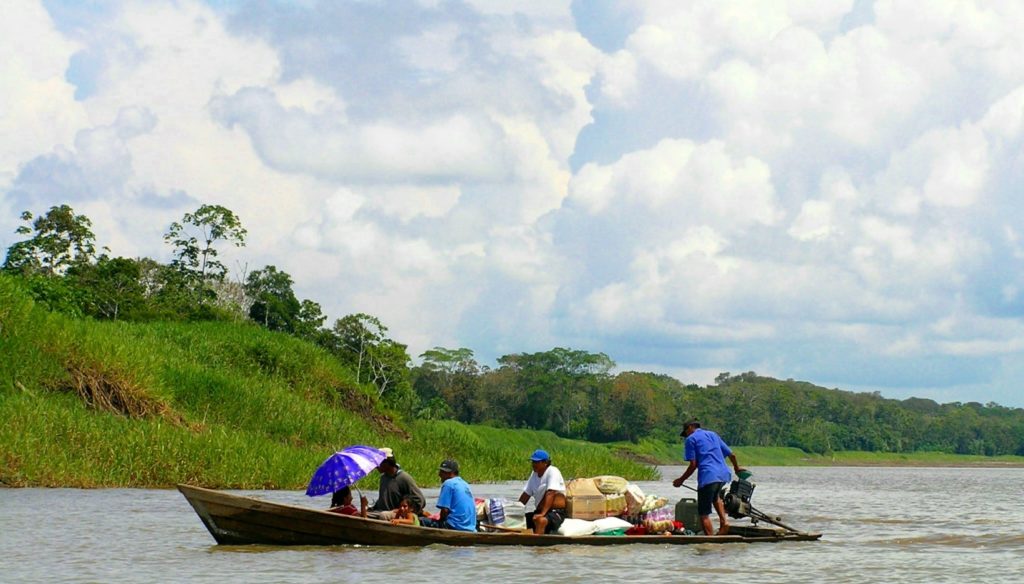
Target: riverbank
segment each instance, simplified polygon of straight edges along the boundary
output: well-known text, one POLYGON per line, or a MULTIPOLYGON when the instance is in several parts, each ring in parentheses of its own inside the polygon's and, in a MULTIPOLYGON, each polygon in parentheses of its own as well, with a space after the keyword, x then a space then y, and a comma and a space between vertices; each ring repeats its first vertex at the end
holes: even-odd
MULTIPOLYGON (((39 308, 5 278, 0 277, 0 456, 0 485, 11 487, 166 488, 181 482, 226 489, 300 489, 327 455, 353 444, 392 447, 400 463, 426 487, 438 484, 437 465, 445 458, 457 458, 468 481, 524 480, 530 473, 529 453, 540 447, 550 450, 567 476, 615 474, 635 480, 654 478, 658 472, 651 466, 613 454, 611 447, 560 438, 551 432, 470 426, 455 422, 413 420, 383 407, 374 388, 317 345, 242 322, 103 322, 71 318, 39 308)), ((372 489, 377 479, 375 472, 364 481, 372 489)))
MULTIPOLYGON (((403 466, 425 486, 437 486, 436 465, 441 458, 454 457, 462 462, 463 476, 471 482, 521 481, 529 472, 527 454, 539 446, 550 450, 566 477, 614 474, 633 480, 650 480, 657 477, 656 465, 682 465, 681 446, 649 439, 637 444, 595 444, 560 438, 549 432, 469 426, 453 422, 415 422, 406 426, 405 435, 378 433, 368 426, 336 426, 339 438, 302 441, 303 432, 291 440, 277 441, 258 426, 241 429, 225 423, 208 423, 200 426, 168 423, 163 419, 137 420, 89 409, 75 396, 64 394, 22 394, 0 399, 0 417, 6 421, 0 428, 0 487, 165 488, 184 482, 225 489, 301 489, 320 462, 333 451, 354 442, 393 447, 403 466)), ((1006 467, 1024 468, 1024 456, 983 457, 928 452, 900 454, 893 453, 839 452, 828 455, 810 454, 794 448, 735 447, 740 463, 745 467, 776 466, 1006 467)), ((365 488, 375 488, 377 477, 373 474, 364 481, 365 488)))
MULTIPOLYGON (((681 464, 681 444, 648 439, 635 443, 598 444, 561 438, 551 432, 410 419, 381 405, 374 388, 316 345, 250 324, 229 322, 173 322, 127 323, 75 319, 40 309, 5 278, 0 277, 0 458, 0 487, 166 488, 182 482, 223 489, 302 489, 315 469, 332 452, 354 444, 392 447, 400 463, 425 486, 437 486, 437 464, 444 458, 458 459, 469 482, 523 481, 529 474, 528 454, 538 447, 548 449, 566 477, 612 474, 632 480, 656 479, 656 464, 681 464)), ((883 455, 868 453, 837 453, 824 458, 790 448, 739 448, 741 463, 750 466, 829 465, 979 465, 1024 466, 1023 457, 989 458, 934 454, 883 455)), ((371 475, 365 484, 372 489, 378 477, 371 475)))
MULTIPOLYGON (((403 427, 403 434, 380 432, 351 420, 335 420, 328 432, 337 432, 331 439, 318 436, 326 430, 297 423, 303 429, 283 440, 267 433, 276 424, 269 413, 265 424, 242 428, 226 423, 210 423, 200 426, 170 424, 161 419, 137 420, 91 410, 72 395, 3 396, 0 405, 0 471, 0 487, 168 488, 182 482, 223 489, 302 489, 321 462, 333 452, 353 443, 392 447, 401 465, 425 487, 438 486, 437 465, 443 458, 459 459, 464 477, 469 482, 523 481, 530 474, 529 453, 540 446, 549 450, 566 476, 620 475, 635 481, 657 478, 656 468, 615 454, 608 446, 560 438, 549 432, 501 429, 443 421, 410 423, 403 427)), ((378 476, 374 472, 361 483, 365 488, 375 488, 378 476)))
MULTIPOLYGON (((763 466, 849 466, 882 467, 945 467, 1024 468, 1024 456, 997 456, 963 455, 934 452, 895 453, 879 452, 844 451, 827 454, 808 453, 796 448, 736 446, 734 450, 741 465, 750 467, 763 466)), ((636 444, 617 443, 614 448, 622 455, 648 464, 661 465, 680 465, 685 463, 682 457, 682 442, 672 444, 656 440, 643 440, 636 444)))

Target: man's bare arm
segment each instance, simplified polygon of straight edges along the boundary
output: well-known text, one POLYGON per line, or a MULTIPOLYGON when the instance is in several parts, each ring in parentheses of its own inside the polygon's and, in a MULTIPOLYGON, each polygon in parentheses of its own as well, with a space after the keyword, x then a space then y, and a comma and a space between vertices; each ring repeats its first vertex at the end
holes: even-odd
POLYGON ((689 462, 689 465, 683 475, 673 481, 673 486, 678 488, 684 483, 686 479, 690 477, 697 468, 697 464, 695 460, 689 462))
POLYGON ((732 463, 735 471, 738 475, 744 469, 739 466, 735 454, 729 454, 728 457, 732 463))

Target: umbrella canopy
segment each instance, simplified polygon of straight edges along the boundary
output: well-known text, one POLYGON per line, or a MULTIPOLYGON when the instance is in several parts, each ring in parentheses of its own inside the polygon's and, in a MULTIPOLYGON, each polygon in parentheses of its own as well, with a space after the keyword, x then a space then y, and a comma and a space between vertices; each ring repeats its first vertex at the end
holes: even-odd
POLYGON ((325 460, 315 472, 306 491, 307 496, 317 496, 327 494, 352 484, 365 476, 374 469, 385 459, 386 455, 382 450, 362 445, 348 447, 333 454, 325 460))

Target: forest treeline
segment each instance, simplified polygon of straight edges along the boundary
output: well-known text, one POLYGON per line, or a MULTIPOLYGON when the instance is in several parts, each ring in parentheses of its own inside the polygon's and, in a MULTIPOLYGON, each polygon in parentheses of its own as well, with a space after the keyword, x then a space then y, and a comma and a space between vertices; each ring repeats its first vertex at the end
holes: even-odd
POLYGON ((328 325, 318 302, 296 298, 292 276, 272 265, 231 274, 218 255, 225 246, 245 246, 247 233, 237 215, 223 206, 205 205, 168 224, 164 239, 171 250, 171 262, 164 263, 148 258, 112 257, 106 248, 98 248, 90 219, 61 204, 36 217, 26 210, 17 233, 26 237, 9 247, 1 270, 18 281, 38 304, 73 317, 127 321, 249 321, 255 326, 292 335, 318 345, 354 372, 357 382, 372 387, 381 402, 400 416, 552 431, 562 436, 598 442, 635 441, 646 437, 677 441, 680 421, 694 415, 738 446, 789 446, 816 453, 850 450, 894 452, 935 451, 963 454, 1024 454, 1024 410, 990 403, 939 403, 926 399, 892 400, 873 393, 857 393, 823 388, 804 382, 766 378, 750 372, 734 375, 723 373, 709 386, 685 384, 669 376, 647 372, 616 372, 616 363, 606 354, 568 348, 501 356, 493 368, 478 362, 470 348, 434 348, 420 355, 418 365, 378 318, 361 312, 345 316, 328 325))

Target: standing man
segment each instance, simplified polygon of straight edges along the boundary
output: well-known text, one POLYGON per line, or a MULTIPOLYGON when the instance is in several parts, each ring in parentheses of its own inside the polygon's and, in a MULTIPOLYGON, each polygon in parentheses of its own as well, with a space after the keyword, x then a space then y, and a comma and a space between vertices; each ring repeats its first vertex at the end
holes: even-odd
POLYGON ((679 488, 696 470, 698 474, 698 514, 700 515, 704 533, 708 535, 712 534, 712 524, 709 516, 713 505, 719 517, 719 530, 716 535, 727 535, 729 526, 721 495, 722 486, 733 478, 725 462, 725 457, 729 458, 737 474, 743 470, 738 464, 736 457, 728 446, 715 432, 702 429, 699 421, 694 418, 686 422, 680 435, 685 436, 684 457, 690 463, 683 475, 673 481, 673 486, 679 488))
POLYGON ((476 532, 476 508, 475 501, 469 486, 459 475, 459 466, 457 461, 449 459, 442 462, 439 467, 438 476, 443 481, 436 506, 440 509, 440 520, 425 519, 421 520, 421 526, 472 532, 476 532))
POLYGON ((567 501, 565 494, 566 489, 563 477, 559 469, 553 466, 549 454, 544 450, 538 449, 531 455, 530 459, 533 471, 528 480, 519 501, 525 505, 531 497, 535 498, 536 508, 534 512, 526 514, 527 527, 533 529, 535 534, 542 534, 556 532, 561 526, 565 518, 567 501))
POLYGON ((400 467, 397 463, 392 450, 388 448, 381 448, 387 457, 378 465, 377 470, 381 474, 379 488, 378 499, 370 509, 372 517, 388 521, 394 518, 394 510, 398 508, 403 498, 408 497, 414 513, 420 514, 426 503, 425 497, 413 478, 400 467))

